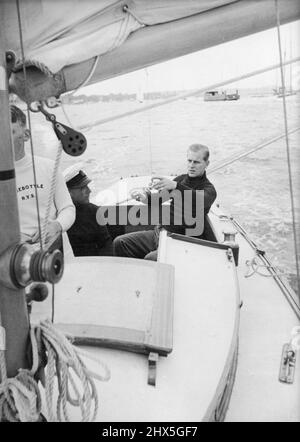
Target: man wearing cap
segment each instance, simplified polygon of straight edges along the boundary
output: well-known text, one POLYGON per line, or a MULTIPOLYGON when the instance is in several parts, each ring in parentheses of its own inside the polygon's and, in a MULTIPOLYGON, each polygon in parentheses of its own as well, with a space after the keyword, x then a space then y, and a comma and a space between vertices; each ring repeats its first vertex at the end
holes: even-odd
POLYGON ((96 217, 98 206, 90 203, 89 198, 91 191, 88 185, 91 181, 82 169, 82 165, 79 163, 69 167, 64 171, 64 175, 67 186, 76 209, 76 219, 74 223, 67 233, 75 256, 107 256, 112 255, 112 241, 106 226, 100 226, 97 222, 96 217))
POLYGON ((62 173, 58 170, 52 198, 49 202, 51 190, 55 161, 34 155, 34 163, 36 175, 34 176, 32 157, 25 152, 25 143, 30 137, 30 133, 26 126, 26 116, 22 110, 14 105, 10 105, 12 138, 14 149, 16 180, 16 186, 20 223, 21 239, 28 242, 35 243, 39 241, 40 228, 44 232, 45 244, 51 244, 62 233, 64 232, 71 226, 75 219, 75 209, 64 181, 62 173), (36 196, 38 197, 38 211, 36 196), (48 206, 50 203, 50 210, 48 213, 48 206))

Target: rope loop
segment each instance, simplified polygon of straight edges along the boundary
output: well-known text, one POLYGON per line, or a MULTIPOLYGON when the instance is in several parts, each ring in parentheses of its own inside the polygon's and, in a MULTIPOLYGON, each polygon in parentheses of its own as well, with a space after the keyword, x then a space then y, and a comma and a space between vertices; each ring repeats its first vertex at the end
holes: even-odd
POLYGON ((0 385, 0 421, 19 422, 36 422, 39 418, 42 404, 40 392, 37 383, 31 375, 30 371, 21 369, 15 378, 6 378, 0 385))
POLYGON ((248 278, 255 274, 255 273, 261 276, 266 277, 273 277, 274 275, 270 272, 268 271, 272 270, 277 273, 285 274, 285 271, 280 268, 279 267, 267 264, 259 264, 257 255, 250 260, 246 260, 245 264, 248 268, 244 278, 248 278), (269 273, 265 273, 259 269, 266 269, 269 273))
POLYGON ((70 415, 68 409, 68 404, 74 407, 78 407, 80 410, 82 423, 95 420, 98 409, 98 397, 96 387, 91 373, 87 368, 75 348, 69 341, 63 333, 56 329, 49 320, 41 322, 37 327, 41 332, 42 340, 45 345, 48 361, 46 369, 46 379, 45 392, 48 415, 48 419, 52 421, 71 421, 70 415), (57 378, 58 396, 56 402, 56 416, 54 415, 53 410, 54 401, 53 397, 55 388, 55 374, 57 378))
POLYGON ((13 72, 15 73, 28 67, 35 67, 48 77, 54 77, 55 74, 43 63, 33 59, 29 59, 27 58, 25 59, 21 59, 17 60, 14 67, 12 71, 13 72))
POLYGON ((87 352, 75 348, 63 333, 56 329, 48 319, 30 329, 30 339, 32 363, 32 369, 20 369, 15 378, 7 378, 4 351, 0 351, 0 373, 2 382, 0 384, 0 421, 20 422, 34 422, 39 420, 42 406, 41 395, 38 384, 41 368, 45 369, 45 398, 48 422, 62 421, 71 422, 71 417, 68 409, 69 405, 79 408, 82 422, 94 421, 97 415, 99 402, 96 386, 93 378, 103 381, 107 381, 111 378, 108 368, 96 358, 92 356, 87 352), (106 370, 106 376, 101 376, 90 371, 79 355, 81 353, 86 357, 100 363, 106 370))

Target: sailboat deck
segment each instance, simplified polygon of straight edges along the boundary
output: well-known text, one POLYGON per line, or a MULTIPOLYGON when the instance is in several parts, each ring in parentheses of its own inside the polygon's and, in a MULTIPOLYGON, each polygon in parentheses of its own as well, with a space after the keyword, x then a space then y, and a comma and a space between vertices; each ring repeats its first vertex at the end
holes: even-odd
MULTIPOLYGON (((85 347, 93 357, 98 356, 111 369, 111 380, 107 383, 97 383, 101 405, 98 419, 106 421, 192 421, 211 420, 214 416, 214 412, 226 384, 227 378, 235 359, 237 339, 239 303, 234 264, 229 262, 224 249, 208 248, 186 242, 184 254, 178 254, 174 248, 181 250, 182 242, 169 239, 167 250, 170 256, 177 257, 179 261, 175 265, 173 341, 173 351, 166 357, 159 357, 157 368, 157 379, 155 388, 147 384, 148 368, 147 356, 130 352, 97 347, 85 347), (216 262, 221 278, 214 279, 216 262), (181 261, 187 253, 185 264, 181 261), (194 261, 198 265, 189 265, 194 261)), ((131 307, 120 299, 139 290, 142 299, 144 290, 151 291, 152 284, 148 277, 143 260, 138 260, 107 257, 92 258, 78 258, 66 266, 64 277, 57 286, 55 297, 55 322, 79 324, 101 324, 102 320, 109 321, 111 325, 133 323, 136 314, 139 319, 143 312, 131 307), (102 314, 107 308, 107 302, 113 306, 111 317, 106 317, 102 314), (140 273, 133 272, 134 278, 129 271, 132 266, 139 267, 140 273)), ((101 368, 94 363, 86 360, 87 365, 101 374, 101 368)), ((147 263, 149 269, 159 263, 147 263)), ((41 315, 35 307, 34 316, 41 315)), ((52 302, 48 298, 48 308, 52 302)))
MULTIPOLYGON (((247 271, 246 260, 252 259, 256 254, 247 241, 239 233, 236 239, 240 246, 240 251, 238 275, 241 297, 243 304, 240 315, 239 346, 238 366, 231 399, 225 421, 300 421, 300 363, 296 364, 294 383, 290 385, 278 381, 282 349, 283 345, 291 340, 292 327, 299 325, 299 320, 289 305, 273 277, 264 277, 258 274, 245 278, 247 271)), ((215 213, 210 216, 216 230, 222 232, 225 222, 219 216, 222 212, 214 208, 215 213)))

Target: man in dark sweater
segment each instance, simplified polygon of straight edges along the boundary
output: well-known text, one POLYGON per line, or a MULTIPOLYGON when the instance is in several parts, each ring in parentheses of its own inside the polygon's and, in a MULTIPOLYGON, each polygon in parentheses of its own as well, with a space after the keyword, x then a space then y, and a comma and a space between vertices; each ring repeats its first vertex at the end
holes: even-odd
MULTIPOLYGON (((197 195, 197 191, 203 191, 204 197, 203 207, 204 213, 200 213, 203 218, 208 213, 211 206, 216 198, 216 191, 213 185, 206 177, 206 169, 209 164, 209 151, 208 147, 200 144, 193 144, 188 148, 187 155, 187 174, 180 175, 173 180, 160 176, 152 177, 154 183, 151 188, 162 192, 171 192, 176 190, 183 194, 186 190, 191 192, 191 199, 192 203, 190 209, 190 218, 194 217, 196 212, 195 208, 197 195)), ((187 226, 183 220, 181 225, 176 225, 172 220, 176 211, 174 201, 171 197, 170 211, 171 217, 171 224, 156 226, 153 230, 141 231, 127 234, 117 237, 113 243, 113 250, 115 256, 131 257, 144 259, 156 260, 159 235, 160 230, 163 228, 173 233, 186 234, 187 226)), ((141 191, 141 194, 136 194, 134 198, 146 204, 150 203, 151 199, 148 195, 144 195, 141 191)))
POLYGON ((76 209, 76 218, 74 223, 67 232, 73 250, 74 256, 107 256, 112 255, 112 241, 110 235, 106 226, 99 225, 96 220, 97 206, 89 202, 89 198, 91 191, 88 185, 91 181, 81 168, 81 164, 75 164, 64 171, 65 181, 76 209))

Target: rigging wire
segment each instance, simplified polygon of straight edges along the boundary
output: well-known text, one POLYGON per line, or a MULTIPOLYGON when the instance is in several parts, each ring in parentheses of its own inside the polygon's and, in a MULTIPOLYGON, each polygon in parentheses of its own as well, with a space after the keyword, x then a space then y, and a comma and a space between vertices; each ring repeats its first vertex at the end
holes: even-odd
MULTIPOLYGON (((95 60, 90 71, 85 80, 77 86, 77 88, 72 91, 68 96, 69 97, 73 96, 73 95, 88 84, 94 74, 95 71, 100 57, 99 56, 99 55, 95 57, 95 60)), ((61 99, 57 99, 57 103, 59 103, 60 104, 65 117, 69 125, 73 128, 74 128, 74 126, 70 120, 64 105, 62 97, 61 99)))
POLYGON ((277 30, 278 44, 280 64, 281 83, 283 94, 282 98, 283 102, 283 112, 285 132, 286 148, 288 170, 289 186, 290 198, 291 204, 292 220, 294 243, 295 258, 297 278, 298 295, 300 298, 300 283, 299 268, 298 251, 297 240, 296 223, 296 219, 294 203, 294 194, 292 178, 291 158, 288 132, 287 109, 286 105, 285 88, 285 82, 283 64, 280 27, 281 26, 280 19, 280 14, 279 9, 278 0, 275 0, 276 17, 277 25, 277 30))
MULTIPOLYGON (((210 174, 214 173, 223 168, 259 150, 265 147, 278 141, 286 136, 286 134, 284 133, 278 136, 274 137, 273 137, 246 150, 245 152, 239 153, 234 154, 228 157, 221 161, 221 162, 210 169, 210 174)), ((300 130, 300 126, 298 126, 288 131, 289 134, 292 134, 300 130)))
MULTIPOLYGON (((153 174, 153 165, 152 146, 152 120, 151 109, 149 109, 147 113, 148 127, 148 140, 149 154, 150 172, 150 176, 154 175, 153 174)), ((145 70, 147 81, 147 88, 148 90, 148 86, 149 74, 147 68, 145 70)))
POLYGON ((95 60, 90 72, 89 73, 84 81, 77 86, 77 88, 70 93, 69 96, 72 96, 82 88, 86 86, 89 82, 94 74, 95 71, 99 61, 100 57, 98 54, 95 58, 95 60))
POLYGON ((32 129, 31 120, 28 102, 29 102, 28 97, 28 88, 26 72, 25 61, 25 57, 23 39, 22 23, 21 18, 20 7, 19 0, 16 0, 17 11, 18 19, 19 37, 20 39, 21 53, 23 66, 22 67, 23 71, 25 88, 25 92, 27 111, 28 125, 30 133, 30 142, 31 156, 33 168, 33 174, 35 186, 35 192, 36 204, 38 223, 39 239, 40 245, 41 250, 43 250, 41 221, 40 215, 38 194, 37 187, 36 169, 35 166, 34 150, 32 134, 32 129))
POLYGON ((51 297, 51 322, 54 323, 55 309, 55 286, 56 285, 52 284, 51 297))
MULTIPOLYGON (((22 57, 23 66, 22 66, 24 78, 26 102, 27 108, 28 124, 30 132, 31 158, 32 158, 33 172, 35 187, 36 207, 37 211, 38 225, 40 249, 43 250, 44 247, 46 247, 46 236, 49 219, 50 212, 56 181, 57 172, 62 153, 62 148, 61 144, 58 146, 51 183, 48 199, 46 210, 46 214, 43 227, 41 224, 41 219, 39 207, 39 202, 37 188, 37 179, 35 163, 34 150, 32 135, 32 130, 31 119, 28 102, 28 89, 25 62, 25 57, 23 39, 23 35, 21 17, 19 0, 16 0, 17 6, 19 30, 21 51, 22 57)), ((54 310, 55 288, 52 284, 52 314, 51 312, 52 321, 53 323, 54 315, 54 310)), ((96 59, 95 63, 92 70, 87 78, 84 83, 89 81, 96 67, 96 63, 98 60, 96 59)))
POLYGON ((75 128, 68 115, 63 102, 64 101, 60 100, 61 107, 64 115, 66 119, 66 120, 71 128, 73 129, 75 128))

